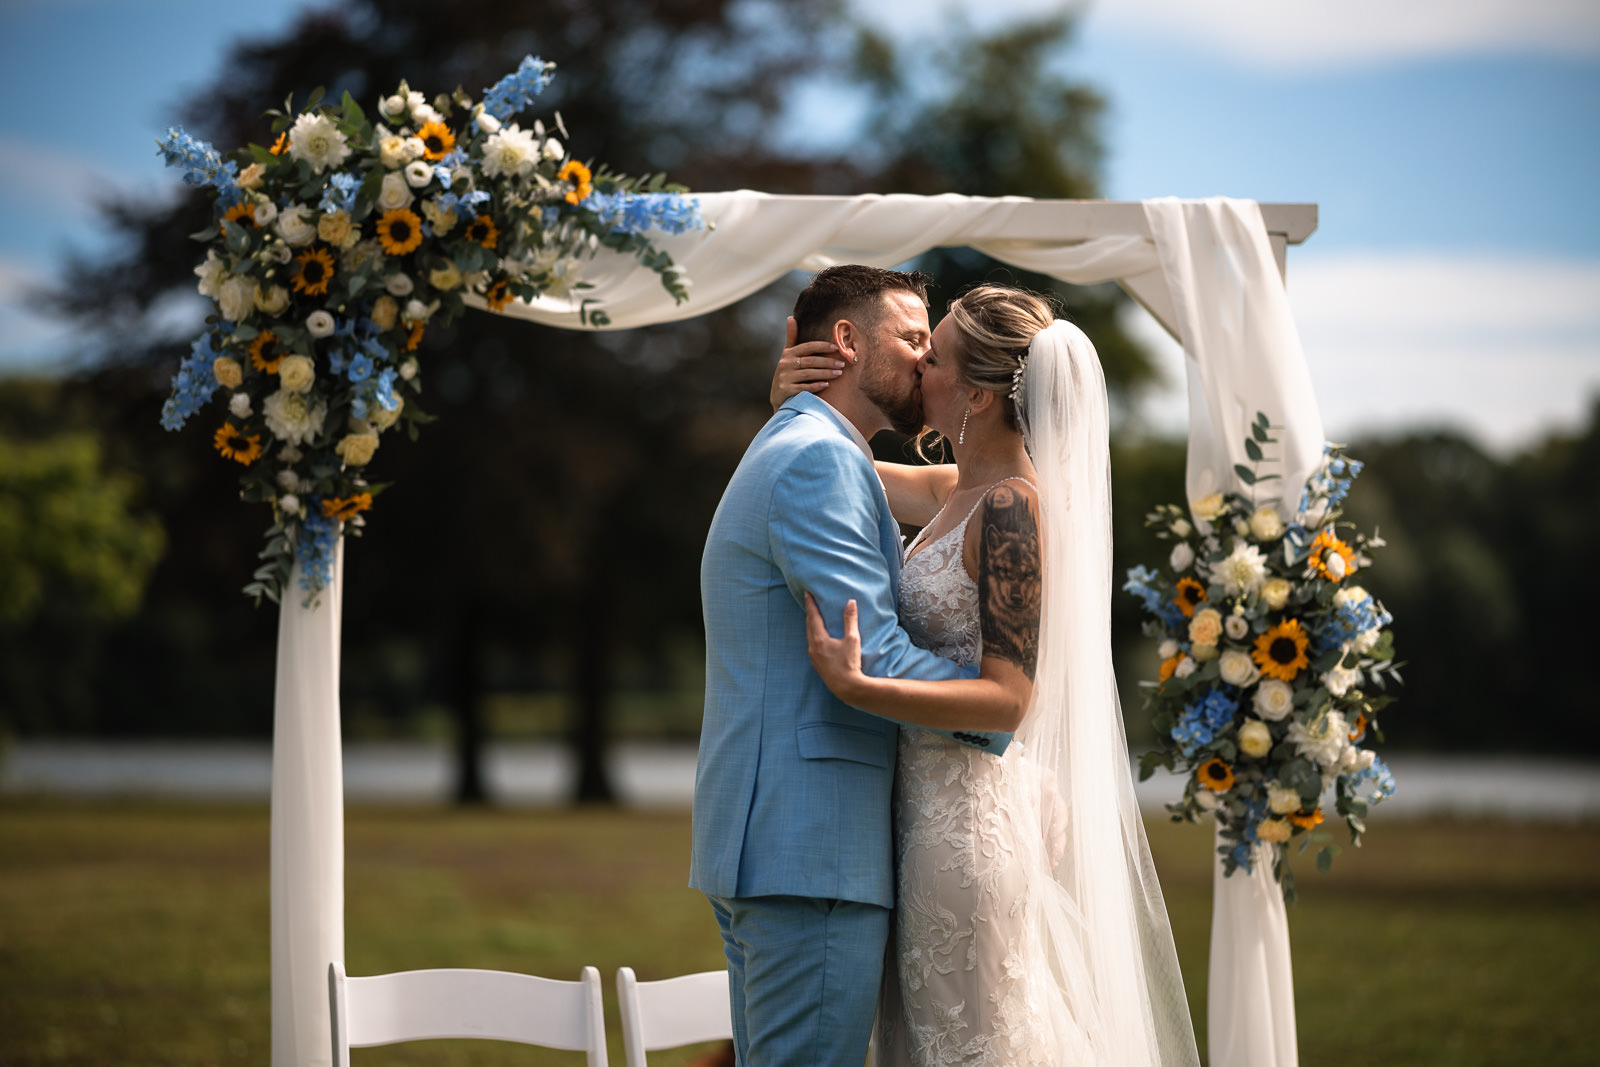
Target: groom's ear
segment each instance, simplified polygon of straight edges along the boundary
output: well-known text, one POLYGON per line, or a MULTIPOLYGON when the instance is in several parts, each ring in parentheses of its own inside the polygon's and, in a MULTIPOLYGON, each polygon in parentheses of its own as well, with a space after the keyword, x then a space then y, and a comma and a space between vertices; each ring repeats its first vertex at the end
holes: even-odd
POLYGON ((839 354, 853 364, 858 361, 859 355, 857 350, 862 340, 862 334, 855 324, 848 319, 841 318, 834 322, 831 339, 839 350, 839 354))

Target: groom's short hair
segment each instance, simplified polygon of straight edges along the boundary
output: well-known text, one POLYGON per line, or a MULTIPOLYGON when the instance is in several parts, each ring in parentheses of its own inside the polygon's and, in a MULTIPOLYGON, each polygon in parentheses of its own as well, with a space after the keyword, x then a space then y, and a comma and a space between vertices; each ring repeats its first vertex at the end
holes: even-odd
POLYGON ((882 299, 885 294, 900 291, 912 293, 926 306, 928 302, 926 288, 931 278, 921 272, 905 272, 854 264, 844 264, 827 268, 817 273, 797 298, 793 313, 796 320, 798 342, 830 340, 832 326, 840 319, 848 319, 864 329, 875 325, 882 308, 882 299))

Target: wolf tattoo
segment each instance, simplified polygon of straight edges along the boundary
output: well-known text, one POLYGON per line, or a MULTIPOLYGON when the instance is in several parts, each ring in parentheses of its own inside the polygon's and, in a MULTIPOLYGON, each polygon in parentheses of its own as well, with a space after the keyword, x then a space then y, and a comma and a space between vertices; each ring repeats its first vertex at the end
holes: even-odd
POLYGON ((979 612, 984 654, 998 656, 1020 667, 1031 681, 1037 665, 1042 586, 1038 523, 1026 499, 1012 488, 1002 485, 987 495, 982 511, 982 537, 978 554, 979 612))

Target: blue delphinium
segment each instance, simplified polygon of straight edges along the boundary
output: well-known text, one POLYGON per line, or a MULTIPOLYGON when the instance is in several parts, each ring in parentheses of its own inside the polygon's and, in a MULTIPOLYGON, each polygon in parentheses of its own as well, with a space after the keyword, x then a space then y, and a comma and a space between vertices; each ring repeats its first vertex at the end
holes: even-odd
POLYGON ((479 205, 487 204, 491 199, 491 194, 482 190, 474 190, 466 193, 458 194, 451 192, 441 194, 433 201, 439 209, 467 219, 475 218, 480 209, 479 205))
POLYGON ((237 163, 226 161, 214 147, 189 135, 180 127, 169 128, 166 139, 158 141, 158 149, 167 165, 183 169, 182 181, 191 186, 211 186, 217 189, 219 202, 225 209, 243 201, 244 195, 237 184, 237 163))
POLYGON ((365 351, 358 351, 350 360, 347 370, 347 376, 351 382, 358 383, 367 380, 373 372, 374 366, 372 358, 365 351))
POLYGON ((1238 707, 1237 702, 1220 690, 1213 689, 1203 698, 1189 703, 1172 731, 1173 739, 1178 742, 1185 757, 1190 759, 1199 749, 1213 741, 1217 733, 1231 723, 1238 707))
POLYGON ((1184 626, 1185 619, 1180 609, 1164 597, 1162 593, 1150 584, 1157 578, 1156 572, 1142 565, 1129 569, 1123 590, 1141 599, 1144 610, 1149 614, 1156 616, 1165 627, 1180 628, 1184 626))
POLYGON ((319 205, 321 212, 342 212, 348 214, 353 211, 357 193, 363 180, 355 174, 340 172, 331 175, 319 205))
POLYGON ((219 386, 212 368, 214 360, 223 353, 216 345, 217 334, 208 331, 193 343, 190 355, 184 357, 172 381, 172 393, 163 406, 161 421, 164 428, 170 431, 180 430, 190 416, 206 404, 219 386))
POLYGON ((306 508, 295 543, 295 556, 302 569, 300 584, 305 591, 313 593, 327 586, 332 581, 332 562, 341 527, 338 521, 322 514, 320 498, 306 499, 306 508))
POLYGON ((482 100, 485 112, 504 122, 528 106, 537 95, 551 82, 555 65, 532 56, 525 56, 516 70, 485 91, 482 100))
POLYGON ((613 193, 595 193, 584 199, 580 206, 597 215, 602 226, 608 227, 613 233, 643 234, 651 229, 659 229, 672 235, 703 227, 704 221, 700 215, 698 201, 675 194, 617 192, 613 193))
POLYGON ((1327 616, 1316 635, 1317 651, 1327 651, 1354 639, 1359 634, 1388 624, 1393 621, 1392 615, 1384 609, 1369 595, 1358 600, 1337 604, 1331 614, 1327 616))
POLYGON ((1375 756, 1371 764, 1367 767, 1352 774, 1348 780, 1350 792, 1355 793, 1363 784, 1372 783, 1372 801, 1377 802, 1394 795, 1396 786, 1392 773, 1381 758, 1375 756))

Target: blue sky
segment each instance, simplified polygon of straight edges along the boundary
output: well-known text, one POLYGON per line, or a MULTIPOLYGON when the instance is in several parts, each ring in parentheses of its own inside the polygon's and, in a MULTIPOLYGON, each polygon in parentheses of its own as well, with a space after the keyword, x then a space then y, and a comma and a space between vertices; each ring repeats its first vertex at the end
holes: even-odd
MULTIPOLYGON (((1331 435, 1444 424, 1466 428, 1496 448, 1514 447, 1580 421, 1600 380, 1600 2, 1575 0, 1090 0, 1062 65, 1110 98, 1106 193, 1113 198, 1220 195, 1320 203, 1321 229, 1290 257, 1290 291, 1331 435)), ((249 4, 169 0, 0 1, 0 93, 20 104, 0 115, 0 145, 14 165, 0 172, 0 369, 48 366, 60 342, 56 329, 27 311, 27 286, 51 275, 68 245, 92 253, 97 241, 86 197, 110 184, 158 195, 170 186, 152 146, 190 94, 213 77, 229 40, 287 28, 302 0, 256 0, 249 4)), ((961 18, 980 28, 1057 6, 1044 0, 1012 0, 1006 5, 920 0, 858 0, 871 17, 898 35, 958 32, 961 18)), ((1158 427, 1182 430, 1182 394, 1170 387, 1152 398, 1147 414, 1158 427)), ((1135 318, 1171 368, 1180 358, 1156 329, 1135 318)))

